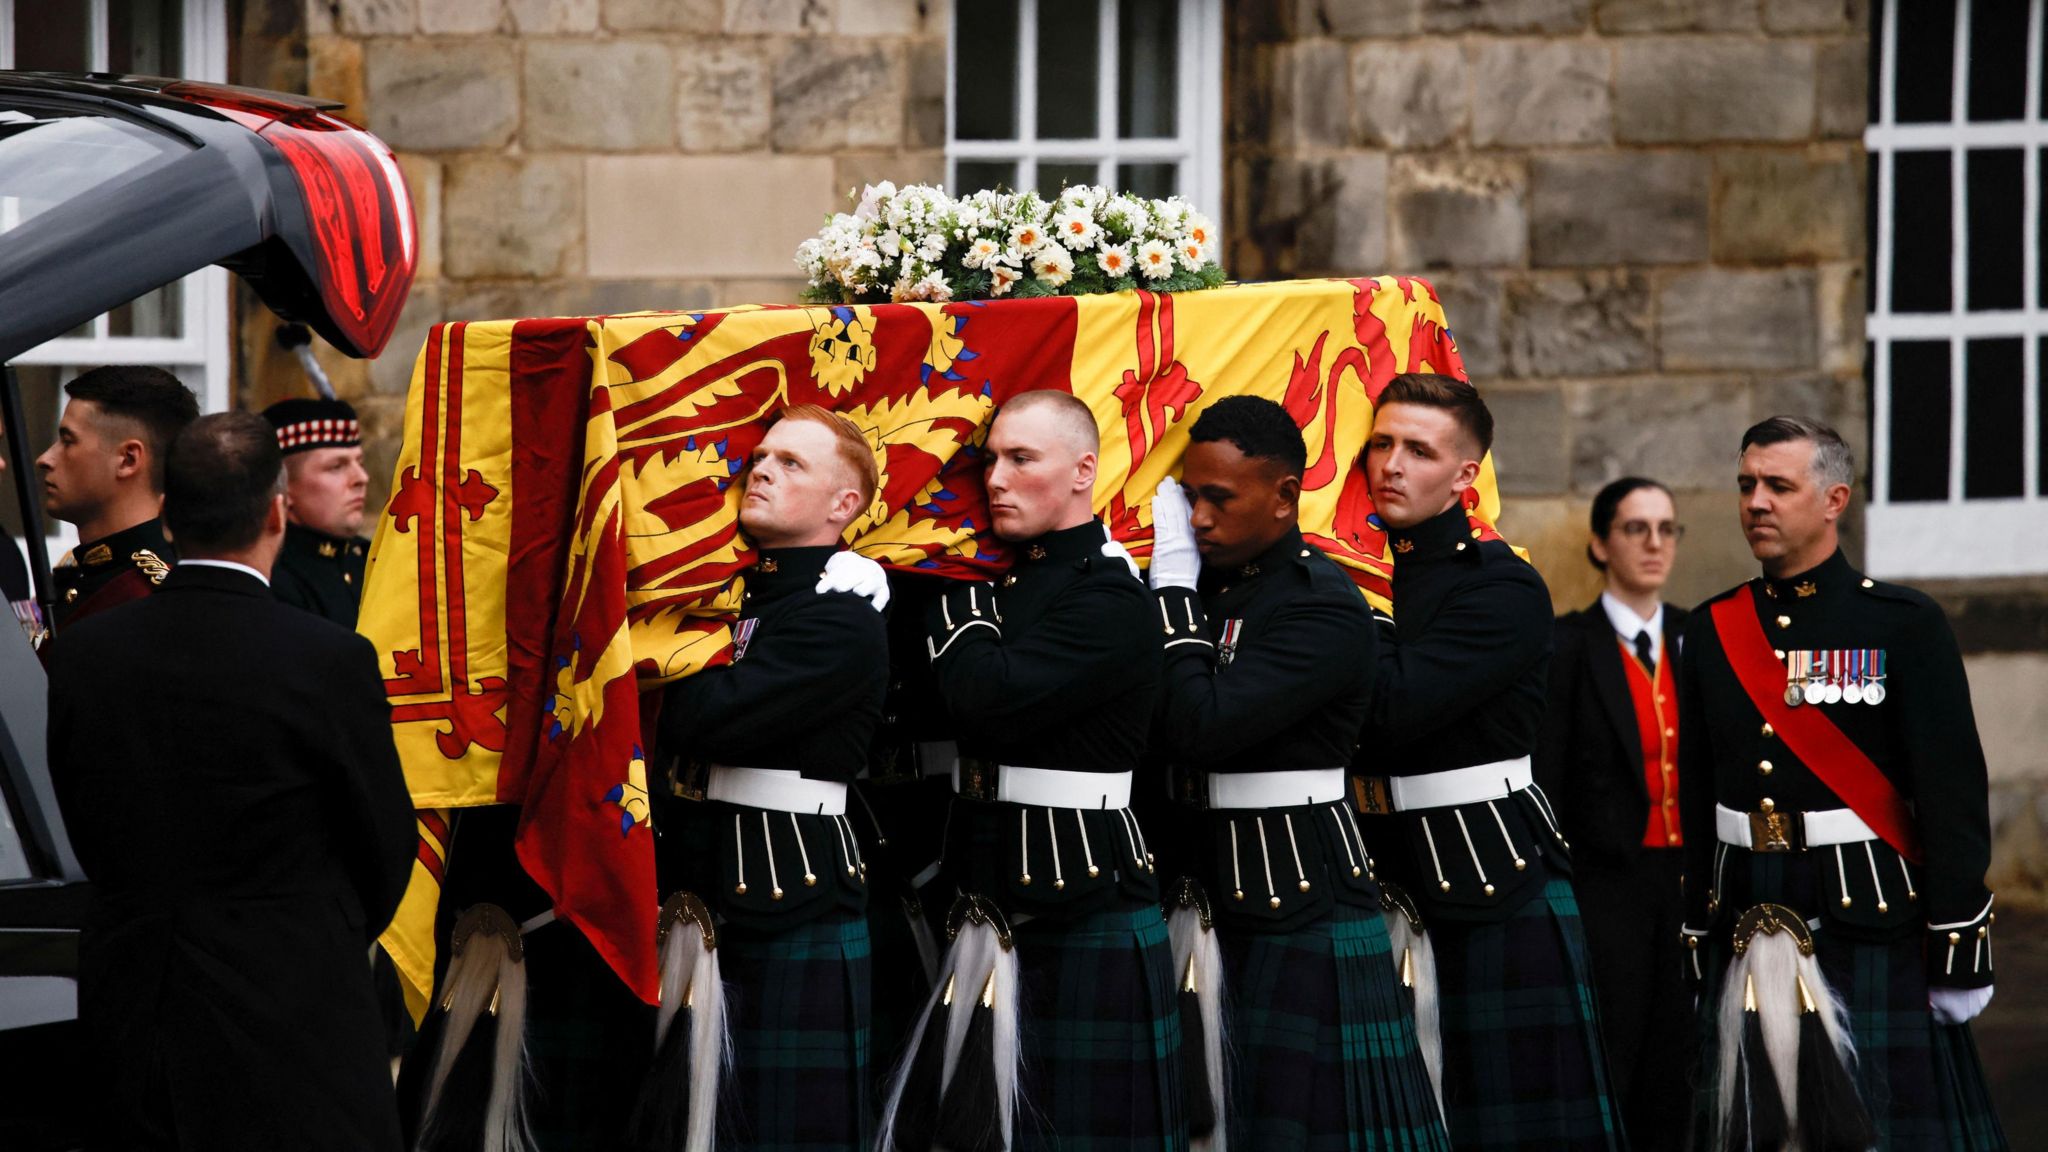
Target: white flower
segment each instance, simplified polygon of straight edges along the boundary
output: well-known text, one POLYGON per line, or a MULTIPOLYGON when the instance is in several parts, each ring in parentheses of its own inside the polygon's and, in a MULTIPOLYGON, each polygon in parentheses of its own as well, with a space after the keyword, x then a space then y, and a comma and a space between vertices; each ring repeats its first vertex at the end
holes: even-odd
POLYGON ((1053 229, 1059 241, 1072 250, 1078 251, 1093 245, 1100 233, 1100 228, 1089 211, 1084 207, 1069 207, 1062 210, 1053 220, 1053 229))
POLYGON ((866 186, 861 199, 853 214, 856 219, 875 219, 880 213, 883 202, 893 198, 896 193, 896 189, 892 182, 884 181, 880 184, 866 186))
POLYGON ((978 269, 983 267, 1001 251, 998 245, 993 239, 984 237, 975 240, 970 244, 962 258, 963 263, 967 268, 978 269))
POLYGON ((951 300, 952 291, 949 283, 941 272, 934 270, 925 275, 918 283, 923 299, 941 302, 951 300))
POLYGON ((992 280, 991 294, 995 296, 1006 295, 1014 284, 1021 278, 1022 273, 1016 269, 999 264, 992 264, 989 269, 992 280))
POLYGON ((945 235, 938 233, 932 233, 924 236, 919 242, 917 247, 919 256, 927 262, 936 263, 943 257, 947 247, 945 235))
POLYGON ((1179 249, 1179 257, 1184 267, 1190 271, 1199 271, 1207 261, 1207 249, 1205 245, 1192 239, 1182 240, 1179 249))
POLYGON ((1175 256, 1174 249, 1162 241, 1156 239, 1147 241, 1140 246, 1137 257, 1139 269, 1147 279, 1161 279, 1172 274, 1175 256))
POLYGON ((1035 250, 1045 242, 1045 231, 1035 220, 1028 220, 1013 227, 1010 233, 1011 246, 1015 249, 1027 252, 1035 250))
POLYGON ((1047 245, 1038 251, 1033 260, 1033 272, 1042 281, 1052 287, 1062 287, 1071 280, 1074 269, 1073 257, 1065 248, 1055 245, 1047 245))
POLYGON ((1097 263, 1103 272, 1113 277, 1128 276, 1131 272, 1131 254, 1128 245, 1106 245, 1097 256, 1097 263))
POLYGON ((1198 243, 1206 250, 1214 241, 1214 227, 1208 216, 1196 211, 1189 211, 1182 222, 1180 231, 1186 240, 1198 243))

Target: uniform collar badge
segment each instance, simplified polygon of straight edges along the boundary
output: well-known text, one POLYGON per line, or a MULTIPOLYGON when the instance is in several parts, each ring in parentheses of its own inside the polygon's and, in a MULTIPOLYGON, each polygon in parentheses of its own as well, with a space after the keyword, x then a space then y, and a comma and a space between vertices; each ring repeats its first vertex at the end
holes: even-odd
POLYGON ((779 563, 775 558, 763 556, 757 563, 756 568, 761 574, 776 574, 779 570, 779 563))
POLYGON ((1806 598, 1816 595, 1819 590, 1816 583, 1811 580, 1806 580, 1795 586, 1794 591, 1799 598, 1806 598))
POLYGON ((1033 543, 1026 549, 1026 559, 1037 561, 1045 559, 1048 553, 1044 545, 1033 543))
POLYGON ((170 566, 151 550, 140 549, 131 554, 131 560, 153 584, 161 584, 170 571, 170 566))
POLYGON ((1398 538, 1393 543, 1394 551, 1398 554, 1406 555, 1413 552, 1415 548, 1415 543, 1410 539, 1402 538, 1398 538))
POLYGON ((101 543, 95 545, 86 551, 80 561, 83 566, 94 566, 111 562, 113 558, 113 554, 109 545, 101 543))
POLYGON ((330 541, 322 541, 318 547, 319 555, 325 558, 334 558, 339 552, 337 545, 330 541))

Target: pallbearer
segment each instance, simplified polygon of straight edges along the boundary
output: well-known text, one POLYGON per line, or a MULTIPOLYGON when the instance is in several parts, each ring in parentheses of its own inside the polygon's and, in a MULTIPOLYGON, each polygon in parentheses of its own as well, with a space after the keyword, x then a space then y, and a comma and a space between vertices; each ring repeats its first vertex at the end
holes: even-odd
POLYGON ((895 1077, 882 1146, 912 1152, 934 1148, 1184 1149, 1176 982, 1146 834, 1129 811, 1133 782, 1157 700, 1160 659, 1153 604, 1130 561, 1092 514, 1098 445, 1096 420, 1086 406, 1065 392, 1022 393, 1002 406, 989 433, 987 487, 996 533, 1016 546, 1016 566, 998 583, 967 582, 950 589, 926 610, 927 652, 961 741, 939 890, 953 894, 952 939, 925 1014, 913 1027, 914 1049, 895 1077))
POLYGON ((1353 783, 1382 882, 1393 881, 1418 905, 1439 983, 1419 988, 1425 1017, 1431 991, 1441 1008, 1442 1091, 1452 1145, 1461 1149, 1603 1149, 1621 1146, 1596 1024, 1584 938, 1562 838, 1548 801, 1532 782, 1530 756, 1544 711, 1551 632, 1550 599, 1540 575, 1503 542, 1472 528, 1464 503, 1492 441, 1492 417, 1471 384, 1438 375, 1403 375, 1380 393, 1365 460, 1371 494, 1394 551, 1394 630, 1380 645, 1377 681, 1353 783))
POLYGON ((2004 1148, 1967 1024, 1992 998, 1993 963, 1986 769, 1959 650, 1940 607, 1917 591, 1863 577, 1840 552, 1837 530, 1855 479, 1851 453, 1834 430, 1801 418, 1780 415, 1744 433, 1738 473, 1742 526, 1763 575, 1708 602, 1688 623, 1680 681, 1689 966, 1701 980, 1708 1037, 1695 1147, 1777 1147, 1790 1137, 1805 1149, 2004 1148))
POLYGON ((809 405, 786 409, 764 437, 745 472, 739 523, 760 554, 748 575, 730 664, 686 678, 668 689, 661 717, 661 757, 670 763, 671 795, 656 800, 657 866, 663 892, 663 981, 657 1059, 630 1130, 635 1147, 702 1147, 712 1138, 719 1149, 861 1147, 873 1137, 868 1076, 870 956, 866 922, 867 878, 848 812, 848 785, 863 763, 881 709, 886 680, 885 581, 878 565, 840 548, 843 530, 870 507, 878 478, 874 458, 861 431, 843 416, 809 405), (731 1065, 717 1076, 723 1036, 731 1037, 731 1065))
POLYGON ((1356 1140, 1373 1147, 1424 1149, 1449 1147, 1390 947, 1371 855, 1349 801, 1346 774, 1376 672, 1376 625, 1355 583, 1301 536, 1296 519, 1306 450, 1300 431, 1280 404, 1248 395, 1220 400, 1195 422, 1180 481, 1163 482, 1153 505, 1155 542, 1150 572, 1166 666, 1156 743, 1172 758, 1187 875, 1176 895, 1176 973, 1199 1001, 1203 1026, 1182 1031, 1205 1042, 1203 1079, 1182 1086, 1191 1099, 1207 1094, 1232 1147, 1263 1150, 1339 1147, 1356 1140))

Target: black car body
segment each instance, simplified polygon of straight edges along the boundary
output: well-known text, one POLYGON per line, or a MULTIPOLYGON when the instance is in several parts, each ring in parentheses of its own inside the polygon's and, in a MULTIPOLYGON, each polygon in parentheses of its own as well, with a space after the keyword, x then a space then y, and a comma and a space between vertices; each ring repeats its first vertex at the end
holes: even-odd
MULTIPOLYGON (((374 357, 389 339, 411 284, 417 255, 411 200, 390 150, 374 137, 329 113, 335 105, 291 95, 160 78, 0 72, 0 364, 101 314, 211 264, 236 271, 279 316, 307 325, 348 356, 374 357)), ((76 935, 90 887, 68 843, 44 756, 45 679, 24 633, 0 627, 0 1149, 74 1148, 91 1091, 76 1068, 76 935)), ((40 547, 42 515, 11 372, 0 395, 22 521, 31 527, 31 565, 45 620, 50 617, 48 563, 40 547)))

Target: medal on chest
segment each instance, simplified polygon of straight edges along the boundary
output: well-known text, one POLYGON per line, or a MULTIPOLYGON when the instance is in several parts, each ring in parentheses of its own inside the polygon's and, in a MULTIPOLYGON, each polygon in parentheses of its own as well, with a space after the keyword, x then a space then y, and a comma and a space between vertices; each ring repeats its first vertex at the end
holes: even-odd
POLYGON ((1787 706, 1834 704, 1838 703, 1878 705, 1886 698, 1885 649, 1863 649, 1859 650, 1794 650, 1785 653, 1787 677, 1784 699, 1787 706))
POLYGON ((1234 618, 1226 621, 1219 637, 1217 660, 1218 667, 1227 666, 1233 661, 1243 626, 1243 619, 1234 618))
POLYGON ((734 632, 732 661, 736 662, 743 659, 760 622, 758 618, 750 618, 737 622, 734 632))

